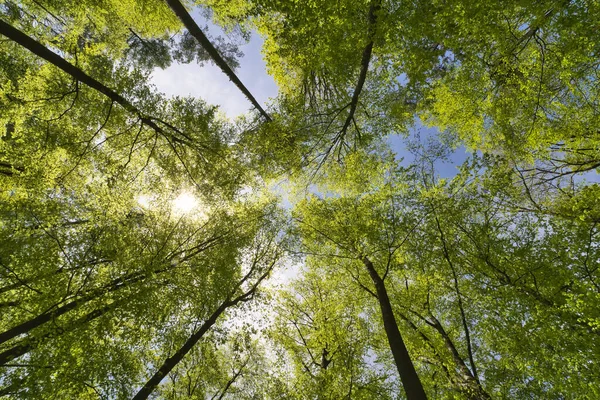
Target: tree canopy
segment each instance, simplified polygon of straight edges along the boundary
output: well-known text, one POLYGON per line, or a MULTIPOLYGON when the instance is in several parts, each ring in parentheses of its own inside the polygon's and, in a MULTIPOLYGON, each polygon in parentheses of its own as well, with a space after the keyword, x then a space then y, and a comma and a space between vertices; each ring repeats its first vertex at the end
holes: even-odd
POLYGON ((0 399, 477 399, 600 399, 600 187, 597 177, 600 167, 600 4, 595 1, 474 1, 312 0, 111 0, 103 1, 3 0, 0 9, 0 399), (165 96, 152 83, 153 70, 191 63, 213 62, 248 100, 249 113, 232 120, 201 98, 165 96), (280 93, 263 105, 237 75, 242 44, 254 31, 263 36, 263 57, 280 93), (457 149, 467 151, 466 159, 449 177, 438 168, 457 149), (206 22, 231 34, 227 38, 210 35, 206 22), (436 133, 426 141, 414 134, 422 126, 436 133))

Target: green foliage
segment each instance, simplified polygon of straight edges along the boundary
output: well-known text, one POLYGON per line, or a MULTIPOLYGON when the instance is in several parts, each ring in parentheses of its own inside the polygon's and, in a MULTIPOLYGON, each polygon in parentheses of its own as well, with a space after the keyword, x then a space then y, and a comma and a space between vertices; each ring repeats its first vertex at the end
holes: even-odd
MULTIPOLYGON (((209 53, 186 31, 164 0, 111 0, 103 1, 13 0, 0 3, 1 26, 11 25, 110 90, 84 85, 75 74, 33 55, 17 40, 0 40, 0 398, 130 398, 196 337, 200 337, 152 389, 152 398, 243 399, 397 399, 414 396, 401 385, 400 364, 411 361, 428 397, 434 399, 587 399, 600 397, 600 376, 595 361, 600 357, 599 186, 595 181, 600 163, 598 94, 598 2, 361 1, 217 0, 184 3, 244 39, 254 29, 263 35, 266 67, 280 87, 266 123, 248 115, 231 123, 200 98, 165 98, 150 84, 151 69, 172 64, 210 61, 209 53), (385 142, 393 134, 407 135, 418 121, 440 130, 436 147, 407 146, 416 156, 412 164, 398 161, 385 142), (473 152, 454 178, 440 180, 433 166, 453 146, 463 146, 473 152), (284 180, 290 205, 283 209, 273 192, 284 180), (262 289, 273 270, 281 286, 262 289), (408 356, 398 362, 398 342, 407 348, 408 356)), ((217 39, 215 45, 232 69, 241 54, 236 44, 217 39)))
POLYGON ((372 321, 368 312, 364 305, 365 296, 356 296, 354 287, 344 282, 343 275, 321 267, 316 263, 309 263, 300 280, 293 282, 287 290, 277 294, 276 318, 270 336, 275 348, 277 364, 274 372, 280 374, 277 382, 282 382, 283 388, 278 388, 283 398, 298 399, 327 398, 340 398, 346 396, 359 399, 378 398, 394 398, 395 385, 392 381, 393 372, 387 371, 380 364, 375 372, 376 361, 373 357, 372 321))

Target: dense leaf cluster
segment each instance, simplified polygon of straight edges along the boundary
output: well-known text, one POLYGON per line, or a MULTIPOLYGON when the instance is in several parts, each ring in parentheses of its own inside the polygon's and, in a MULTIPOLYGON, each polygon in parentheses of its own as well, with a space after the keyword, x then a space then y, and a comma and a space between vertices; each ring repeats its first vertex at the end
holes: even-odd
POLYGON ((600 7, 596 1, 448 1, 212 0, 181 3, 177 0, 108 0, 104 1, 6 0, 0 4, 0 396, 13 399, 182 399, 588 399, 600 397, 600 240, 600 186, 595 182, 600 165, 599 73, 600 7), (151 71, 177 63, 213 61, 250 101, 256 110, 232 122, 200 98, 165 97, 151 85, 151 71), (264 109, 235 74, 239 44, 210 36, 194 21, 200 14, 245 39, 253 29, 263 34, 267 69, 279 85, 279 96, 264 109), (420 124, 438 129, 432 142, 405 141, 412 162, 404 162, 390 150, 387 140, 395 134, 408 138, 420 124), (435 165, 459 146, 471 152, 452 179, 442 179, 435 165), (285 203, 277 197, 285 181, 285 203))

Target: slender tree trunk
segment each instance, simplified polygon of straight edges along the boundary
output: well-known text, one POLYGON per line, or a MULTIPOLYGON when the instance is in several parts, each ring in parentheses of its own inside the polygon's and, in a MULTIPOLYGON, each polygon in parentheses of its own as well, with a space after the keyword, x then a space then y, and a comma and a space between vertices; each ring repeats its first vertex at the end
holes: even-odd
POLYGON ((212 400, 219 394, 219 396, 215 399, 218 400, 222 400, 223 398, 226 394, 229 389, 233 384, 239 376, 241 376, 242 372, 244 369, 249 360, 249 357, 242 365, 238 371, 232 376, 226 384, 224 388, 221 392, 214 395, 211 399, 212 400))
POLYGON ((65 314, 70 311, 80 306, 111 292, 117 291, 133 283, 141 281, 147 275, 139 275, 127 279, 124 277, 114 280, 108 285, 98 289, 90 291, 87 295, 77 298, 69 303, 39 315, 8 330, 0 334, 0 345, 17 336, 27 333, 36 328, 65 314))
POLYGON ((209 40, 196 23, 179 0, 166 0, 167 3, 173 11, 192 35, 207 52, 216 64, 239 89, 267 121, 271 121, 270 117, 236 75, 209 40))
MULTIPOLYGON (((24 286, 33 291, 37 291, 29 285, 44 279, 46 279, 65 272, 71 272, 75 270, 95 265, 95 264, 90 262, 88 263, 83 263, 74 268, 67 268, 61 267, 50 273, 41 274, 30 278, 21 279, 17 278, 18 280, 17 282, 10 284, 6 286, 0 287, 0 294, 14 290, 24 286)), ((102 260, 106 262, 110 262, 110 260, 102 260)), ((43 293, 37 292, 41 295, 43 293)))
POLYGON ((348 115, 340 132, 342 136, 344 136, 354 118, 355 113, 358 105, 360 95, 364 85, 372 56, 372 52, 374 44, 374 37, 377 17, 376 14, 380 9, 381 0, 377 0, 370 6, 369 13, 369 22, 368 33, 369 41, 363 50, 361 61, 361 69, 359 74, 359 78, 355 87, 351 101, 348 115))
POLYGON ((71 331, 105 314, 116 307, 116 303, 111 304, 92 311, 82 317, 71 323, 70 322, 66 328, 61 328, 45 334, 40 337, 28 339, 1 353, 0 354, 0 365, 3 365, 29 352, 37 347, 41 343, 46 340, 60 335, 66 332, 71 331))
POLYGON ((0 294, 10 291, 30 283, 30 281, 19 281, 21 282, 16 282, 3 287, 0 287, 0 294))
POLYGON ((251 299, 257 290, 260 284, 270 273, 276 261, 273 261, 266 270, 247 291, 236 297, 232 300, 230 300, 233 295, 248 279, 254 271, 254 267, 237 283, 236 288, 232 293, 228 299, 223 302, 203 324, 198 331, 191 335, 179 350, 172 356, 166 359, 156 372, 137 393, 131 400, 140 400, 147 399, 160 383, 169 373, 185 356, 203 336, 216 322, 220 315, 228 308, 236 306, 239 302, 245 302, 251 299))
POLYGON ((454 361, 460 372, 458 373, 459 378, 455 380, 459 390, 467 395, 469 399, 486 400, 492 399, 491 398, 488 393, 484 390, 479 381, 469 369, 460 355, 454 343, 438 319, 432 316, 433 320, 433 326, 443 338, 447 349, 452 355, 454 361))
MULTIPOLYGON (((163 273, 172 270, 177 267, 178 263, 172 262, 174 257, 183 253, 183 251, 178 251, 165 260, 169 264, 161 268, 157 268, 149 272, 133 272, 115 279, 103 286, 99 288, 91 290, 67 304, 46 312, 5 331, 0 334, 0 344, 4 343, 9 340, 15 337, 28 332, 82 305, 98 298, 108 293, 117 291, 132 284, 142 281, 149 276, 163 273)), ((178 259, 178 262, 184 262, 210 247, 223 236, 219 235, 205 241, 200 244, 189 249, 187 255, 178 259)))
POLYGON ((443 361, 444 361, 443 357, 440 354, 436 347, 428 336, 420 329, 405 315, 401 313, 398 313, 401 319, 405 321, 412 330, 421 337, 423 341, 432 351, 434 355, 440 363, 435 364, 441 368, 446 376, 450 382, 454 382, 453 377, 448 368, 443 361))
MULTIPOLYGON (((15 395, 19 394, 19 390, 22 389, 23 384, 27 381, 23 378, 20 379, 16 380, 16 382, 12 383, 5 387, 0 388, 0 398, 5 397, 3 396, 15 395)), ((15 397, 10 397, 13 398, 15 397)))
POLYGON ((375 269, 372 263, 367 257, 363 257, 362 261, 366 268, 374 284, 382 315, 384 326, 390 347, 408 400, 426 400, 427 398, 422 385, 412 362, 400 333, 387 292, 384 282, 375 269))
POLYGON ((112 101, 120 105, 129 112, 137 115, 143 124, 149 127, 162 136, 170 140, 182 143, 192 144, 192 139, 179 130, 169 125, 170 127, 186 140, 168 133, 154 121, 161 121, 145 114, 126 99, 105 85, 88 75, 81 69, 73 65, 35 40, 4 21, 0 20, 0 33, 65 72, 77 81, 82 83, 102 93, 112 101))
MULTIPOLYGON (((106 294, 117 291, 132 284, 139 282, 146 278, 149 274, 145 273, 135 272, 113 280, 107 285, 87 292, 86 295, 79 297, 67 304, 41 314, 6 331, 0 334, 0 344, 4 343, 9 340, 15 337, 28 332, 46 323, 55 319, 80 306, 98 298, 106 294)), ((173 264, 166 267, 154 270, 151 274, 157 274, 169 271, 177 266, 177 264, 173 264)))
POLYGON ((406 315, 398 314, 411 328, 414 332, 418 334, 432 351, 437 361, 430 364, 440 367, 457 392, 464 394, 466 399, 473 400, 490 400, 491 398, 481 385, 475 378, 459 354, 452 340, 444 329, 439 320, 432 316, 433 321, 429 321, 422 315, 413 311, 419 318, 437 331, 442 337, 447 348, 452 355, 453 360, 459 371, 457 372, 456 368, 449 369, 442 354, 438 351, 436 347, 429 337, 410 320, 406 315))
POLYGON ((172 356, 166 359, 161 366, 149 380, 144 385, 133 398, 132 400, 136 400, 147 399, 160 383, 168 374, 183 358, 195 345, 203 336, 216 322, 218 318, 229 306, 229 301, 224 301, 203 324, 198 331, 191 335, 181 348, 172 356))

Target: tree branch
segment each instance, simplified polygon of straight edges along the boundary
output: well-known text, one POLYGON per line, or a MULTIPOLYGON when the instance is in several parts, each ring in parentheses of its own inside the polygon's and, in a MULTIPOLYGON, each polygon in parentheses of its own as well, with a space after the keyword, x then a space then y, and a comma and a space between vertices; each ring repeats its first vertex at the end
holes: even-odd
POLYGON ((361 69, 357 83, 354 90, 350 105, 350 110, 343 126, 338 136, 342 138, 344 137, 350 125, 354 119, 354 115, 359 102, 359 98, 363 88, 371 59, 374 41, 376 18, 376 12, 380 10, 380 0, 370 6, 368 19, 369 17, 369 42, 363 51, 361 62, 361 69))
POLYGON ((270 117, 236 75, 199 27, 179 0, 165 0, 169 6, 181 21, 191 34, 207 52, 216 64, 238 88, 268 122, 272 121, 270 117))

